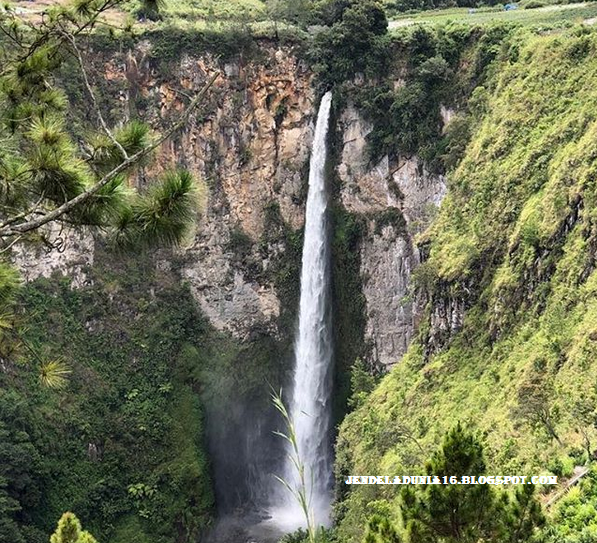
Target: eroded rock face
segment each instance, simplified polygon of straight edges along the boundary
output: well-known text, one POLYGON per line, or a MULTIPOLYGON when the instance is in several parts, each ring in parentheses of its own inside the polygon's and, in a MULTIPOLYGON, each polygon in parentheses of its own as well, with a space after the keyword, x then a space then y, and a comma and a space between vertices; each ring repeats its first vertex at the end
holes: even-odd
POLYGON ((232 241, 234 233, 244 235, 255 245, 264 237, 268 211, 275 208, 285 223, 294 229, 300 228, 304 220, 304 201, 306 194, 306 173, 313 131, 314 94, 311 85, 311 74, 290 50, 264 46, 259 62, 230 62, 222 66, 210 55, 182 58, 173 78, 163 82, 153 69, 143 48, 124 57, 125 68, 118 67, 118 59, 108 66, 108 73, 127 78, 129 86, 153 106, 157 122, 175 115, 184 108, 184 97, 180 91, 188 93, 201 88, 216 71, 220 74, 200 115, 195 116, 182 132, 164 144, 151 173, 156 174, 169 165, 183 164, 207 184, 203 213, 195 238, 185 249, 181 275, 189 281, 191 291, 214 326, 241 339, 247 339, 255 329, 274 335, 278 333, 276 320, 280 313, 280 303, 272 283, 265 279, 269 262, 258 255, 255 246, 251 250, 251 261, 256 264, 251 273, 237 264, 232 241))
MULTIPOLYGON (((291 229, 301 228, 304 220, 304 206, 307 190, 307 167, 313 133, 314 94, 311 83, 312 74, 290 49, 262 44, 258 61, 222 63, 213 55, 184 56, 164 73, 151 57, 151 44, 143 41, 133 50, 103 59, 101 50, 91 59, 95 65, 89 70, 108 82, 113 106, 109 114, 114 122, 130 120, 142 107, 141 116, 155 126, 168 126, 186 106, 189 96, 200 89, 214 73, 220 74, 206 99, 182 130, 162 145, 154 162, 132 183, 141 187, 167 168, 184 166, 205 182, 206 188, 201 204, 201 218, 195 236, 175 256, 182 264, 177 271, 189 282, 192 293, 214 326, 241 339, 247 339, 255 329, 274 335, 278 333, 276 321, 280 313, 280 303, 267 272, 270 262, 259 254, 258 248, 267 227, 268 210, 274 210, 291 229), (235 233, 247 237, 253 269, 249 271, 239 264, 232 239, 235 233)), ((39 245, 15 247, 14 259, 27 281, 59 271, 73 277, 73 287, 85 285, 84 267, 94 263, 94 243, 92 235, 69 232, 65 250, 45 252, 39 245)), ((171 253, 159 252, 157 266, 170 268, 171 253)))
MULTIPOLYGON (((189 282, 191 292, 210 321, 217 329, 246 341, 256 330, 277 337, 281 303, 270 276, 271 260, 284 251, 284 245, 267 240, 266 251, 258 250, 267 236, 268 218, 272 210, 293 230, 302 227, 307 189, 307 172, 316 106, 311 73, 290 49, 263 45, 259 61, 221 63, 212 55, 184 56, 165 75, 151 58, 151 44, 145 41, 132 50, 96 63, 95 71, 110 82, 114 106, 112 118, 127 120, 138 110, 154 125, 167 125, 188 103, 188 96, 201 87, 216 72, 221 73, 206 101, 186 126, 160 147, 157 159, 134 183, 141 186, 166 168, 183 165, 205 182, 206 190, 201 203, 201 217, 195 234, 175 256, 178 273, 189 282), (239 264, 237 237, 246 238, 245 257, 252 266, 239 264)), ((411 288, 411 276, 420 258, 412 237, 428 225, 445 192, 445 180, 426 171, 416 157, 391 160, 387 156, 371 165, 367 152, 366 137, 372 128, 350 104, 338 120, 343 146, 337 171, 342 184, 340 200, 349 212, 365 216, 367 228, 360 250, 363 289, 367 307, 366 339, 372 346, 372 362, 386 366, 398 362, 405 352, 421 313, 411 288)), ((69 233, 65 252, 46 252, 40 247, 17 247, 14 258, 28 281, 60 270, 73 278, 73 287, 86 284, 85 267, 94 264, 94 241, 90 233, 69 233)), ((172 268, 171 253, 159 252, 157 265, 162 268, 172 268)))
POLYGON ((87 271, 94 261, 94 247, 95 243, 92 234, 84 229, 77 230, 66 227, 61 229, 58 225, 54 224, 45 228, 42 233, 54 247, 37 242, 29 244, 25 243, 14 245, 11 254, 13 261, 20 271, 24 281, 28 282, 42 277, 49 278, 55 273, 61 273, 67 275, 71 280, 71 285, 75 288, 79 288, 89 284, 89 279, 87 271))
POLYGON ((414 242, 414 236, 428 226, 445 193, 446 187, 444 177, 431 175, 416 157, 391 160, 386 155, 376 164, 370 164, 367 155, 366 138, 372 128, 359 114, 354 107, 349 106, 340 118, 340 126, 343 136, 342 159, 337 171, 342 183, 341 200, 347 210, 366 216, 367 231, 360 250, 361 273, 367 310, 366 339, 372 346, 372 363, 382 366, 389 366, 399 361, 406 351, 421 314, 422 309, 412 288, 412 272, 420 262, 419 252, 414 242))

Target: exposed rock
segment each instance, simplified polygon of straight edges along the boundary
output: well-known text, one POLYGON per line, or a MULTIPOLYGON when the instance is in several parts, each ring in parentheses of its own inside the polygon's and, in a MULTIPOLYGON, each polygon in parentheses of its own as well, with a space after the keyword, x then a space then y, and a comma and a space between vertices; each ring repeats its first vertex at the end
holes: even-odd
POLYGON ((428 172, 420 161, 415 157, 409 158, 400 158, 391 173, 391 178, 401 194, 402 198, 400 206, 408 225, 409 231, 413 234, 419 233, 429 225, 446 193, 446 184, 443 176, 434 175, 428 172))
MULTIPOLYGON (((257 329, 275 335, 280 304, 272 284, 265 281, 261 272, 255 277, 238 267, 236 255, 227 247, 232 230, 240 229, 256 244, 264 232, 266 207, 276 204, 284 221, 293 228, 300 228, 304 220, 305 173, 313 134, 314 95, 311 86, 312 73, 287 49, 264 46, 263 53, 268 58, 255 63, 230 62, 221 67, 212 55, 183 57, 173 77, 163 80, 153 71, 146 49, 127 55, 127 64, 134 63, 137 77, 129 86, 139 86, 141 95, 153 106, 148 113, 158 123, 184 109, 184 96, 180 89, 187 94, 193 89, 199 89, 212 74, 218 71, 220 75, 201 116, 192 119, 183 131, 162 146, 157 162, 151 168, 152 175, 170 165, 183 164, 208 184, 205 213, 193 242, 185 249, 181 274, 189 282, 192 293, 213 325, 245 340, 257 329)), ((111 74, 119 73, 117 59, 107 66, 111 74)), ((262 262, 263 270, 268 262, 262 262)))
POLYGON ((390 186, 389 163, 388 157, 384 157, 378 164, 371 165, 368 157, 366 136, 372 131, 372 125, 363 119, 354 106, 349 105, 343 113, 339 121, 343 137, 343 145, 340 163, 337 170, 339 176, 342 182, 341 199, 344 206, 348 211, 356 213, 367 213, 384 210, 388 207, 400 207, 399 193, 392 191, 390 186))
MULTIPOLYGON (((245 340, 257 331, 276 336, 281 304, 267 271, 269 262, 257 253, 266 225, 266 208, 276 205, 283 220, 294 229, 303 226, 306 189, 306 170, 313 134, 314 100, 310 71, 287 49, 264 45, 260 62, 230 61, 222 65, 213 55, 182 56, 166 79, 151 62, 151 44, 145 41, 132 50, 98 62, 98 70, 110 83, 114 100, 113 118, 128 119, 142 97, 144 114, 154 125, 166 124, 186 107, 187 97, 217 71, 220 75, 204 107, 182 131, 162 145, 156 161, 135 181, 140 187, 169 166, 184 165, 207 183, 203 215, 194 237, 178 254, 178 270, 214 327, 245 340), (252 266, 243 266, 231 243, 233 231, 241 231, 249 241, 252 266)), ((410 286, 412 272, 420 262, 413 236, 427 225, 445 193, 444 180, 427 172, 416 157, 392 159, 384 156, 376 165, 369 162, 366 137, 372 128, 350 104, 339 119, 343 142, 338 174, 342 183, 340 198, 347 211, 367 217, 368 231, 360 250, 364 292, 367 306, 366 338, 373 346, 373 361, 386 366, 399 361, 407 348, 419 315, 410 286), (405 220, 386 224, 380 216, 390 208, 405 220)), ((20 246, 15 251, 15 259, 27 281, 59 270, 73 277, 73 287, 86 284, 85 267, 93 264, 93 239, 89 234, 69 234, 64 253, 20 246)), ((156 265, 163 270, 171 267, 170 257, 159 254, 156 265)))
POLYGON ((368 223, 368 237, 361 250, 361 268, 363 276, 363 290, 367 303, 367 313, 366 336, 373 346, 373 357, 377 364, 389 365, 398 361, 406 351, 415 326, 414 304, 410 290, 410 279, 412 270, 418 263, 417 255, 408 238, 398 231, 394 225, 385 225, 379 233, 374 233, 376 225, 374 219, 368 223))
POLYGON ((367 234, 361 246, 361 272, 367 311, 366 338, 373 346, 372 363, 387 366, 398 362, 405 353, 421 314, 421 309, 411 286, 412 272, 420 262, 420 256, 413 237, 429 224, 446 191, 444 177, 430 174, 416 157, 407 158, 399 157, 395 161, 386 156, 376 164, 370 164, 367 154, 366 138, 373 127, 359 116, 359 112, 349 105, 339 120, 343 136, 342 159, 337 171, 342 182, 341 201, 348 211, 368 216, 367 234), (403 216, 405 228, 400 228, 400 224, 384 224, 384 213, 393 208, 403 216))
POLYGON ((263 285, 243 275, 241 271, 236 269, 232 261, 232 255, 226 249, 230 236, 229 225, 213 216, 208 216, 199 229, 192 247, 185 250, 185 263, 180 272, 189 283, 193 295, 212 324, 219 330, 226 331, 241 339, 248 339, 255 328, 275 335, 277 331, 275 323, 280 311, 280 304, 272 285, 263 285))
POLYGON ((86 271, 94 263, 94 239, 90 232, 84 230, 77 230, 70 228, 61 228, 57 225, 52 225, 44 229, 43 234, 55 248, 50 247, 39 242, 18 244, 13 247, 11 256, 14 263, 19 269, 24 280, 28 282, 42 277, 49 278, 56 272, 63 273, 71 279, 71 285, 76 288, 89 284, 89 280, 86 271))
POLYGON ((447 292, 437 293, 431 301, 430 306, 431 308, 429 332, 425 342, 425 354, 426 358, 445 347, 453 336, 457 332, 462 328, 464 317, 466 303, 464 299, 452 296, 447 292))

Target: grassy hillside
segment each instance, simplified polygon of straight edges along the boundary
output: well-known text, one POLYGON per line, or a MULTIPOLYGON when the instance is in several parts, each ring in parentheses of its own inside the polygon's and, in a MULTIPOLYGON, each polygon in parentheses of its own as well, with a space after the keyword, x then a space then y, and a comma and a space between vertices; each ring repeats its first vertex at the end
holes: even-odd
POLYGON ((453 8, 423 11, 416 13, 400 14, 392 18, 389 28, 399 28, 413 24, 437 25, 452 22, 475 25, 482 25, 500 22, 527 25, 568 25, 585 22, 592 25, 597 14, 597 3, 593 2, 562 4, 554 4, 532 0, 524 0, 519 3, 520 8, 506 12, 501 4, 494 7, 485 7, 472 10, 468 8, 453 8))
MULTIPOLYGON (((576 28, 561 35, 542 35, 519 32, 510 36, 493 64, 489 80, 473 92, 467 115, 471 137, 462 160, 449 176, 449 191, 436 222, 420 241, 430 256, 418 272, 418 284, 428 299, 427 317, 406 358, 386 377, 364 405, 343 421, 338 444, 337 481, 346 475, 417 473, 443 433, 460 420, 483 435, 491 474, 542 474, 570 475, 574 466, 591 461, 597 440, 595 403, 597 391, 597 274, 594 261, 597 250, 597 60, 597 32, 576 28), (432 315, 455 306, 466 307, 463 326, 451 333, 431 327, 432 315)), ((366 517, 381 510, 396 517, 398 499, 395 488, 362 486, 354 488, 338 507, 340 541, 359 541, 366 517)))

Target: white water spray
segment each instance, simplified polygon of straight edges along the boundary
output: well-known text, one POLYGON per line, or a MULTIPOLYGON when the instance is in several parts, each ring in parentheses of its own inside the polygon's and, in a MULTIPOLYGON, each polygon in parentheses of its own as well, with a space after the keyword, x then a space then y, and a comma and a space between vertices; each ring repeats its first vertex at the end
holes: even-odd
MULTIPOLYGON (((300 460, 304 464, 307 495, 316 525, 328 525, 330 521, 332 466, 330 435, 331 406, 332 352, 330 300, 330 253, 327 223, 328 196, 325 184, 326 143, 332 96, 329 91, 322 98, 318 114, 310 163, 309 182, 302 261, 299 325, 295 348, 295 366, 290 414, 295 430, 300 460)), ((274 522, 290 530, 306 524, 304 514, 295 498, 288 492, 272 513, 274 522)), ((284 480, 296 489, 299 485, 297 467, 289 459, 284 469, 284 480)))

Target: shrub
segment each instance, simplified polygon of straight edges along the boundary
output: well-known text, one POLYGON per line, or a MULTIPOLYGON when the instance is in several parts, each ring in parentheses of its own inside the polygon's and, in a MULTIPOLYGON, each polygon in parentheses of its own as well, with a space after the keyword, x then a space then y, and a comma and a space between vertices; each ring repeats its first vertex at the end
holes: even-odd
POLYGON ((524 9, 534 9, 538 8, 543 7, 546 5, 544 2, 537 0, 530 0, 526 5, 525 3, 524 9))
POLYGON ((380 73, 385 65, 387 57, 387 20, 382 6, 376 0, 365 0, 361 2, 346 2, 341 5, 336 2, 334 6, 331 26, 316 36, 312 53, 315 60, 320 81, 324 87, 351 79, 359 72, 369 75, 380 73))

